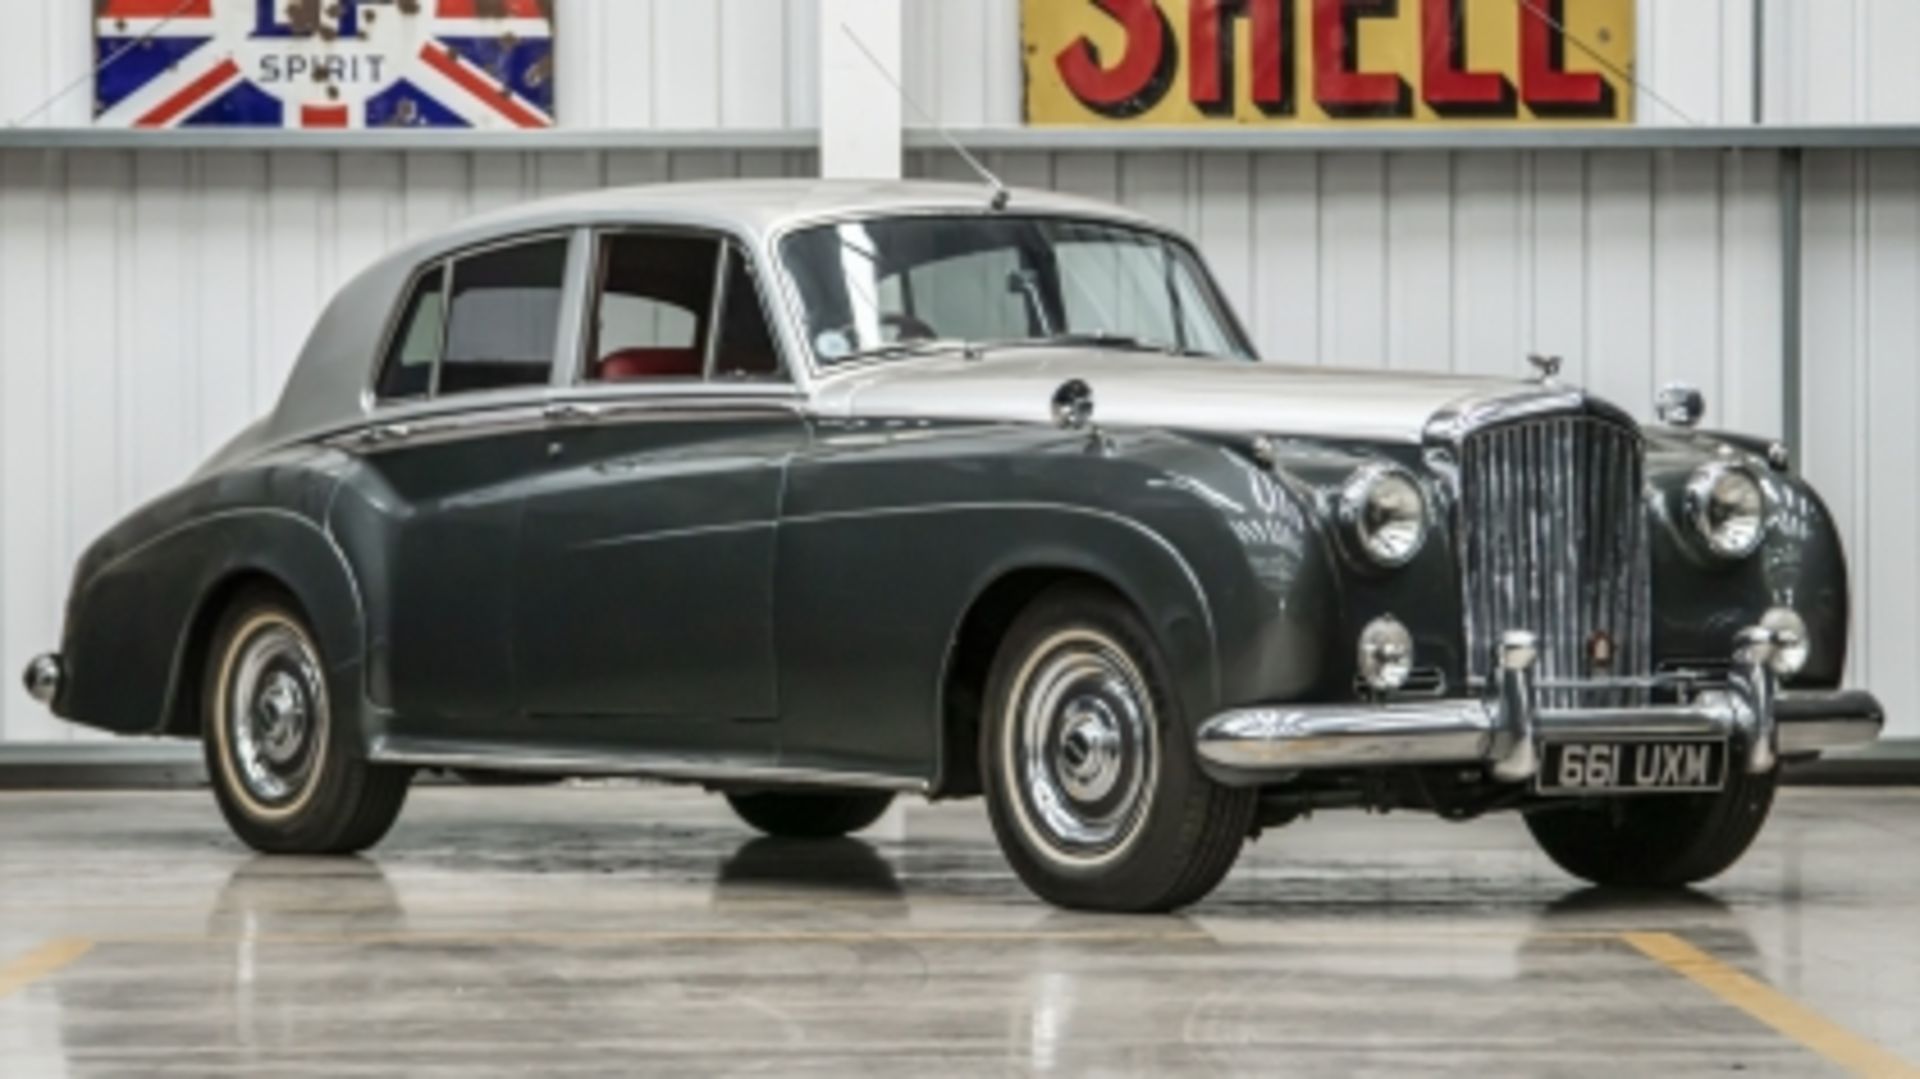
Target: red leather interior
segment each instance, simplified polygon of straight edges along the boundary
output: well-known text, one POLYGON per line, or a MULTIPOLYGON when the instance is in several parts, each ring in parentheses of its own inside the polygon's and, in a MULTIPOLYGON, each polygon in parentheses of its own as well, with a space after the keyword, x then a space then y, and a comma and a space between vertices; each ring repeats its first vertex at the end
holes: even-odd
POLYGON ((611 353, 600 360, 594 377, 599 381, 611 382, 662 377, 697 377, 702 374, 703 356, 692 348, 628 348, 611 353))

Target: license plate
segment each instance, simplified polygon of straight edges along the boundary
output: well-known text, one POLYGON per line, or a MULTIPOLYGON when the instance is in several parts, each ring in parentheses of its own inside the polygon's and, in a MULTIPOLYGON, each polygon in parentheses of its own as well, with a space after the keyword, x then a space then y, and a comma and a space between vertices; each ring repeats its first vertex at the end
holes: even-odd
POLYGON ((1718 792, 1725 783, 1728 754, 1727 741, 1722 739, 1681 741, 1577 741, 1545 743, 1537 787, 1541 793, 1564 794, 1653 791, 1684 792, 1718 792))

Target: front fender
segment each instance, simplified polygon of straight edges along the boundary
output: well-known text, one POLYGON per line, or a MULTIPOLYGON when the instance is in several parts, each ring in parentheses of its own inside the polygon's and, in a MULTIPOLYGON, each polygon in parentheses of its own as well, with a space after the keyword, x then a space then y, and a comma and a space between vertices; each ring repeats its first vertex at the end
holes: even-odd
POLYGON ((1843 678, 1848 642, 1850 600, 1847 562, 1837 526, 1819 493, 1801 478, 1775 470, 1743 440, 1706 432, 1649 431, 1648 478, 1652 542, 1655 654, 1669 661, 1724 661, 1739 630, 1755 624, 1770 606, 1792 607, 1808 623, 1809 659, 1790 684, 1824 688, 1837 686, 1843 678), (1685 485, 1695 469, 1714 459, 1740 460, 1758 476, 1767 495, 1768 531, 1759 549, 1747 558, 1730 562, 1709 553, 1683 508, 1685 485))
POLYGON ((876 435, 869 428, 826 426, 813 453, 791 465, 776 557, 776 602, 783 755, 791 762, 929 777, 937 761, 943 680, 958 628, 982 594, 1009 575, 1029 570, 1067 572, 1107 581, 1140 611, 1167 657, 1185 714, 1195 723, 1248 693, 1302 691, 1318 676, 1322 631, 1333 593, 1308 506, 1232 452, 1204 441, 1162 432, 1129 432, 1096 438, 1031 427, 972 426, 876 435))

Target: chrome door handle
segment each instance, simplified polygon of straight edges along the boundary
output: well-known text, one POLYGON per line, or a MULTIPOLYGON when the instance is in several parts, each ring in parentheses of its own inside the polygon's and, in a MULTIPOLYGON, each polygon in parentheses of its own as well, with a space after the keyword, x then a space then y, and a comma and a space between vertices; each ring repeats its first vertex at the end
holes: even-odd
POLYGON ((385 424, 377 424, 368 428, 360 435, 358 440, 361 445, 370 447, 390 444, 410 438, 413 430, 409 425, 398 423, 389 423, 385 424))
POLYGON ((598 406, 572 402, 549 404, 543 411, 544 417, 550 421, 560 423, 581 423, 590 422, 599 418, 604 410, 598 406))

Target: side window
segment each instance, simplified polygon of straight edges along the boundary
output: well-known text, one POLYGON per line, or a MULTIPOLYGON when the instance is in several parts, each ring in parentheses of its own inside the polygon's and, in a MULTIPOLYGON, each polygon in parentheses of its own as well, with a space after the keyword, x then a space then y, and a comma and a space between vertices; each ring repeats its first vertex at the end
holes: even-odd
POLYGON ((724 305, 716 351, 714 372, 717 379, 749 380, 775 378, 781 375, 781 364, 759 288, 748 257, 735 248, 729 253, 724 305))
POLYGON ((569 240, 564 238, 553 238, 460 257, 453 264, 445 348, 436 392, 442 394, 547 384, 550 376, 558 328, 569 240))
POLYGON ((703 375, 721 244, 717 239, 638 233, 609 235, 602 237, 599 293, 594 310, 586 381, 622 381, 658 378, 698 378, 703 375))
POLYGON ((384 361, 376 393, 382 399, 401 399, 423 397, 431 392, 433 367, 439 358, 444 327, 444 266, 435 268, 418 279, 408 300, 384 361))

